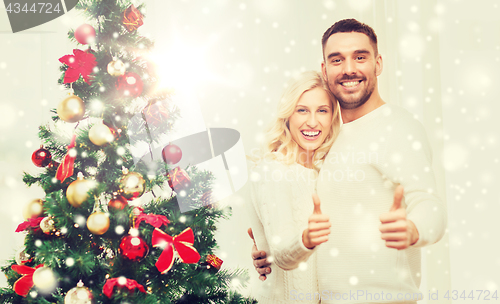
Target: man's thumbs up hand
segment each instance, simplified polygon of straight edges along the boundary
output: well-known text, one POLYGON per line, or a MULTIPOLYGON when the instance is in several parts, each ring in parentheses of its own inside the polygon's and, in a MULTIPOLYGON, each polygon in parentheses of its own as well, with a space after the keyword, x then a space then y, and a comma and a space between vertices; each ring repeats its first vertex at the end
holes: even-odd
POLYGON ((313 201, 314 207, 313 214, 322 214, 320 206, 321 204, 320 200, 317 194, 315 192, 312 197, 313 197, 313 201))
POLYGON ((401 209, 401 202, 403 197, 404 191, 404 190, 403 186, 399 185, 395 190, 394 195, 393 205, 391 207, 390 212, 395 211, 399 209, 401 209))
POLYGON ((400 184, 395 190, 393 203, 388 213, 384 213, 380 217, 381 224, 379 228, 381 232, 381 238, 386 241, 386 247, 393 248, 400 250, 405 249, 417 242, 419 237, 417 228, 412 221, 407 219, 406 209, 401 206, 401 202, 403 197, 404 191, 403 187, 400 184))
POLYGON ((308 223, 308 228, 303 231, 302 238, 304 244, 307 248, 311 249, 318 245, 327 241, 329 237, 331 224, 329 220, 329 216, 322 214, 320 206, 321 204, 320 200, 317 194, 313 194, 313 202, 314 206, 313 213, 309 218, 308 223))

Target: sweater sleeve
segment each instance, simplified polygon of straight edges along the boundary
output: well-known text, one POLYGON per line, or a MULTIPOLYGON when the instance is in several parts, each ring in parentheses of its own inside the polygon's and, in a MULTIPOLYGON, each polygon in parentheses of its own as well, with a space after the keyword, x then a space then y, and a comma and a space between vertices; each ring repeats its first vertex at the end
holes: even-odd
POLYGON ((424 129, 420 122, 406 114, 389 127, 392 133, 386 147, 385 160, 380 169, 389 180, 404 187, 404 203, 406 204, 407 218, 415 224, 420 237, 413 247, 421 247, 438 242, 444 234, 447 224, 447 218, 445 204, 436 194, 436 183, 434 173, 432 169, 432 152, 424 129))
MULTIPOLYGON (((254 212, 249 216, 257 216, 256 220, 252 220, 252 229, 256 228, 258 233, 254 236, 259 250, 266 250, 265 247, 269 247, 271 261, 284 270, 291 270, 297 268, 301 262, 307 261, 315 249, 309 249, 304 246, 302 242, 302 233, 305 228, 304 223, 298 223, 294 220, 293 211, 291 204, 293 197, 292 187, 297 187, 296 182, 292 181, 287 181, 282 179, 274 180, 263 170, 253 170, 250 177, 250 197, 254 212)), ((278 168, 273 168, 273 170, 281 170, 278 168)))

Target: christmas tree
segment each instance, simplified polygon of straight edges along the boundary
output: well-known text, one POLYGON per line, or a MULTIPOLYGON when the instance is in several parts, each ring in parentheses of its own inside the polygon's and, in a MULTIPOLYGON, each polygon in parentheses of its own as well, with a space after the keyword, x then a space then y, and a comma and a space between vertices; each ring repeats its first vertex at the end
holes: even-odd
POLYGON ((0 303, 205 303, 255 303, 230 289, 232 278, 243 275, 243 271, 220 270, 221 260, 213 254, 217 245, 214 235, 216 222, 228 214, 211 203, 212 174, 192 166, 183 169, 176 166, 183 153, 175 144, 165 145, 160 161, 154 160, 152 151, 144 156, 133 154, 130 137, 139 138, 150 147, 159 140, 157 135, 171 132, 180 114, 171 98, 172 92, 160 89, 154 65, 145 55, 154 47, 152 41, 138 34, 137 30, 143 23, 143 5, 135 6, 125 0, 80 0, 76 8, 86 15, 88 22, 69 32, 69 37, 78 47, 69 55, 61 56, 61 84, 70 92, 55 109, 52 121, 40 127, 39 136, 43 145, 33 153, 33 163, 44 170, 37 176, 25 173, 24 181, 28 186, 35 185, 41 186, 47 195, 29 202, 24 211, 25 221, 18 226, 17 232, 26 233, 25 248, 2 268, 10 287, 0 289, 0 303), (146 192, 151 194, 151 200, 140 206, 132 202, 146 192), (179 203, 179 192, 184 204, 190 205, 190 211, 182 212, 179 203), (60 131, 69 125, 74 126, 72 136, 60 131))

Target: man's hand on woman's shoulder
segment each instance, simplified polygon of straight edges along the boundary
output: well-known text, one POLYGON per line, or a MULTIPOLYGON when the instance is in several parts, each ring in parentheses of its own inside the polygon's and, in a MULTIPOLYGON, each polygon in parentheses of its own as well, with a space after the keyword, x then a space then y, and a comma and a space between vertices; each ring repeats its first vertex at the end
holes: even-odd
POLYGON ((252 247, 251 254, 253 260, 253 264, 256 270, 259 274, 260 275, 259 279, 262 281, 266 281, 266 275, 271 273, 271 264, 267 259, 267 255, 265 251, 259 251, 257 248, 254 237, 253 238, 253 233, 251 228, 250 227, 247 231, 254 244, 252 247))

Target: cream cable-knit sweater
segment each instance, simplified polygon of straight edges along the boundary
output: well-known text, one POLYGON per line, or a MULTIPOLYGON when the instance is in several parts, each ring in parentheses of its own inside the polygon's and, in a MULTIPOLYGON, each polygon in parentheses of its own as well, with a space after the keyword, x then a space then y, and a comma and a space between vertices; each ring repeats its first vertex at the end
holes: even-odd
POLYGON ((308 217, 313 213, 313 206, 312 195, 314 191, 317 175, 316 171, 309 169, 297 164, 287 166, 275 160, 264 159, 251 169, 250 178, 250 198, 252 203, 249 209, 251 225, 258 249, 266 251, 273 261, 272 266, 272 273, 268 275, 266 281, 258 283, 254 296, 260 304, 311 303, 319 303, 318 284, 316 274, 317 268, 315 251, 318 246, 312 250, 307 249, 302 242, 302 231, 307 227, 308 217), (316 300, 309 300, 316 295, 316 300))
POLYGON ((431 152, 423 126, 404 109, 394 105, 386 104, 356 120, 342 125, 340 133, 327 156, 318 177, 317 192, 321 200, 322 213, 330 215, 332 226, 330 240, 317 248, 318 281, 323 303, 415 303, 411 297, 418 295, 421 276, 421 247, 437 242, 444 234, 447 220, 444 203, 436 196, 436 184, 431 163, 431 152), (386 247, 379 230, 380 221, 378 216, 389 211, 393 202, 394 189, 399 182, 404 188, 404 199, 402 204, 406 206, 407 218, 413 221, 419 232, 419 240, 413 247, 400 251, 386 247))

